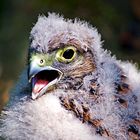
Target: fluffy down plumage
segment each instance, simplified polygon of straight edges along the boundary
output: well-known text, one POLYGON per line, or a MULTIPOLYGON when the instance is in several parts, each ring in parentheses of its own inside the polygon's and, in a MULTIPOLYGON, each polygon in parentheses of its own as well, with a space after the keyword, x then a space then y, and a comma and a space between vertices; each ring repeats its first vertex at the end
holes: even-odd
POLYGON ((15 88, 12 92, 10 102, 2 113, 1 118, 0 136, 7 139, 18 139, 45 140, 43 139, 52 140, 58 139, 69 140, 94 140, 92 139, 99 140, 109 139, 118 140, 140 140, 140 89, 140 74, 135 66, 127 62, 118 61, 102 48, 100 37, 96 29, 90 26, 85 22, 81 22, 77 20, 66 20, 59 16, 54 14, 49 14, 49 17, 39 17, 38 21, 33 28, 31 32, 31 44, 29 50, 29 65, 20 77, 20 79, 15 88), (31 99, 32 88, 31 83, 28 82, 28 77, 27 73, 30 69, 31 57, 32 53, 50 54, 54 54, 56 50, 64 47, 70 45, 76 48, 83 59, 78 59, 69 64, 64 64, 55 60, 50 64, 54 67, 60 70, 64 73, 63 77, 58 82, 55 87, 36 100, 31 99))

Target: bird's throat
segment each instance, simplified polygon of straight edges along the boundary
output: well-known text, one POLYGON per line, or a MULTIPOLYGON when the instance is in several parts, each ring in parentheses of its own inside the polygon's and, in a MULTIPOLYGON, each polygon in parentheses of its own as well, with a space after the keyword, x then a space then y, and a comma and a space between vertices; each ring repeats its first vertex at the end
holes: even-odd
POLYGON ((61 78, 62 74, 63 73, 56 69, 55 70, 53 69, 50 70, 46 70, 40 71, 32 77, 32 81, 31 79, 32 85, 32 99, 35 99, 41 96, 50 90, 50 88, 56 84, 61 78))
POLYGON ((33 88, 32 86, 32 91, 36 94, 40 92, 49 82, 49 81, 43 79, 39 79, 35 77, 34 79, 33 77, 33 83, 32 81, 33 86, 32 84, 33 88))

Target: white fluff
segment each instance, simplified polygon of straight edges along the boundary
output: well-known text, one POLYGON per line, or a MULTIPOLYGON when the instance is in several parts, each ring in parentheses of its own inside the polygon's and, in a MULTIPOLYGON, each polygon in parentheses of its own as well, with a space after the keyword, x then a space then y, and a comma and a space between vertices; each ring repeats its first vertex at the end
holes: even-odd
POLYGON ((78 120, 70 113, 63 108, 60 104, 58 99, 54 96, 50 94, 49 94, 35 101, 31 101, 29 102, 25 101, 25 99, 20 103, 15 104, 15 105, 11 110, 3 112, 9 116, 4 120, 5 122, 5 126, 1 129, 0 130, 0 135, 6 136, 9 139, 17 139, 22 140, 20 139, 41 140, 54 140, 58 139, 65 140, 94 140, 92 139, 98 140, 102 140, 104 139, 97 136, 94 136, 94 135, 89 127, 78 120))

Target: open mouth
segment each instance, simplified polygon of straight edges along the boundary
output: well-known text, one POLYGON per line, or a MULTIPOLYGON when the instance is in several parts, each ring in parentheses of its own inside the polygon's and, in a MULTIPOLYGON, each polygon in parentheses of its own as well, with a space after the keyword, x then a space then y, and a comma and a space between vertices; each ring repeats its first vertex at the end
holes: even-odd
POLYGON ((35 99, 45 93, 48 89, 50 87, 55 84, 61 79, 62 73, 62 72, 56 69, 51 69, 53 70, 43 70, 34 75, 31 80, 32 84, 32 98, 35 99))

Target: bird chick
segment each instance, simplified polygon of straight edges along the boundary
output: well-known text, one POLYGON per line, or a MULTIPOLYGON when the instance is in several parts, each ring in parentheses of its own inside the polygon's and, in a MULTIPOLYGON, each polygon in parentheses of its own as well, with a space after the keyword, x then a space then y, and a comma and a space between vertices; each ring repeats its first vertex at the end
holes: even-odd
POLYGON ((69 140, 90 140, 97 139, 102 140, 106 139, 111 140, 136 140, 140 139, 140 106, 140 74, 134 65, 127 62, 123 62, 116 60, 116 58, 111 56, 108 52, 103 49, 100 35, 97 30, 85 22, 82 22, 75 19, 74 21, 65 19, 62 17, 53 13, 48 15, 48 17, 40 16, 37 22, 33 28, 30 35, 30 45, 28 53, 28 65, 12 93, 11 96, 10 102, 2 113, 1 119, 0 136, 7 139, 29 139, 34 140, 41 139, 54 140, 58 139, 69 140))

